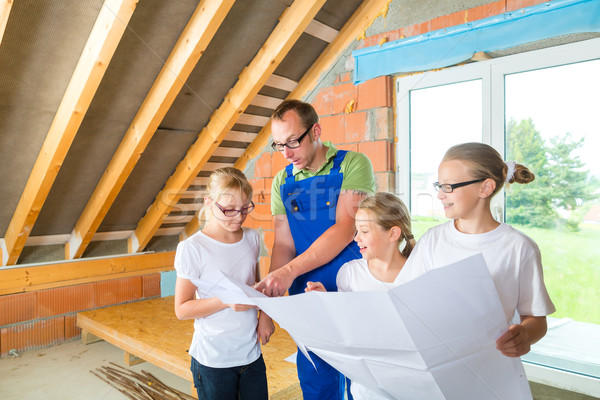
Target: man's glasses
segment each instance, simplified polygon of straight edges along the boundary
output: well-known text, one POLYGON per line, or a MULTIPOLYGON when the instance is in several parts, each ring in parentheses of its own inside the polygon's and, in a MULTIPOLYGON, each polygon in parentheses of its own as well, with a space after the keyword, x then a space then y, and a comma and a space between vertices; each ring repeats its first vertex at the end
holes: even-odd
POLYGON ((314 124, 313 124, 301 135, 296 139, 289 140, 287 143, 280 143, 272 142, 271 145, 272 148, 277 151, 283 151, 285 147, 287 147, 291 149, 294 149, 299 147, 302 140, 310 131, 313 128, 314 124))
POLYGON ((484 181, 484 180, 488 178, 481 178, 483 179, 474 180, 452 184, 439 184, 439 182, 434 182, 433 185, 436 191, 440 190, 445 193, 452 193, 454 189, 465 186, 475 183, 484 181))
POLYGON ((223 214, 224 216, 228 217, 232 217, 238 215, 238 213, 240 213, 244 215, 249 213, 252 212, 255 207, 255 204, 251 201, 248 205, 239 210, 237 209, 225 209, 220 205, 216 202, 215 203, 215 204, 223 214))

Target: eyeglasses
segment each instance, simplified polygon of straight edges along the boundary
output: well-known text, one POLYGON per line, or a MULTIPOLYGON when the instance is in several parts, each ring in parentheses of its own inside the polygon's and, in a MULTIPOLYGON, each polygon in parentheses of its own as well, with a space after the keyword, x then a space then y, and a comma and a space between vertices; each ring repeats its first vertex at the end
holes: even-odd
POLYGON ((225 209, 220 205, 216 202, 215 203, 215 204, 224 215, 224 216, 228 217, 232 217, 238 215, 238 213, 240 213, 244 215, 249 213, 252 212, 255 207, 255 204, 251 201, 248 205, 239 210, 237 209, 225 209))
POLYGON ((447 193, 452 193, 454 189, 465 186, 475 183, 484 181, 484 180, 488 178, 481 178, 483 179, 474 180, 452 184, 439 184, 439 182, 434 182, 433 185, 436 191, 442 190, 442 192, 447 193))
POLYGON ((276 151, 283 151, 285 147, 287 147, 291 149, 294 149, 299 147, 302 140, 310 131, 313 128, 314 124, 313 124, 301 135, 296 139, 289 140, 287 143, 279 143, 273 142, 271 143, 271 147, 276 151))

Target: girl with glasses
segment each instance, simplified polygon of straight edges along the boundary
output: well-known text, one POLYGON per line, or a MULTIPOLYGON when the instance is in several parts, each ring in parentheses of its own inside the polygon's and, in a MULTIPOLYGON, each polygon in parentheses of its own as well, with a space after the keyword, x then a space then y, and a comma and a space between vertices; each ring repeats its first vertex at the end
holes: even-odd
POLYGON ((509 328, 496 342, 497 349, 509 357, 518 357, 530 352, 530 346, 544 336, 547 329, 546 316, 556 311, 543 282, 542 262, 539 248, 531 238, 508 225, 495 220, 490 209, 492 197, 500 191, 504 185, 513 183, 526 184, 534 180, 535 176, 526 166, 512 162, 504 162, 498 152, 490 146, 480 143, 465 143, 449 148, 438 168, 438 181, 434 185, 438 191, 438 198, 442 203, 448 222, 429 229, 416 246, 402 273, 405 279, 412 279, 432 269, 448 265, 478 253, 482 253, 497 290, 509 328), (519 319, 511 324, 516 311, 519 319))
POLYGON ((207 278, 216 269, 252 286, 256 283, 260 248, 260 239, 257 230, 242 227, 243 222, 254 207, 252 201, 253 189, 244 174, 235 168, 228 167, 215 170, 210 176, 203 208, 200 214, 206 214, 207 221, 203 229, 180 243, 177 248, 175 260, 177 275, 175 294, 175 313, 179 319, 194 319, 194 333, 189 353, 192 358, 191 367, 198 398, 210 400, 268 399, 266 373, 259 340, 265 345, 275 328, 268 318, 259 324, 257 310, 251 306, 235 304, 225 304, 208 293, 201 293, 190 280, 207 278))
MULTIPOLYGON (((388 290, 403 282, 403 276, 400 272, 416 243, 411 232, 411 221, 409 212, 403 202, 396 196, 390 193, 380 192, 363 200, 360 204, 355 218, 356 234, 354 239, 359 247, 362 258, 350 261, 341 266, 337 274, 336 280, 338 291, 376 291, 388 290)), ((352 381, 350 390, 354 400, 377 400, 389 398, 364 386, 356 381, 352 381)), ((320 282, 307 282, 306 292, 313 290, 326 291, 324 285, 320 282)))

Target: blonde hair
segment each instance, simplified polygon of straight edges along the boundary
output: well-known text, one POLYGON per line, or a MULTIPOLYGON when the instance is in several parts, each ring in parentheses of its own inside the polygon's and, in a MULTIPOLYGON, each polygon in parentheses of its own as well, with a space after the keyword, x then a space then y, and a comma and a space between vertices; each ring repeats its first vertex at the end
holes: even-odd
POLYGON ((384 192, 380 192, 364 199, 359 205, 359 209, 371 212, 375 216, 377 224, 387 230, 393 227, 398 227, 402 230, 402 235, 399 241, 399 246, 403 241, 407 241, 401 253, 407 258, 416 244, 411 228, 411 219, 408 210, 403 202, 395 194, 384 192))
POLYGON ((475 142, 458 144, 450 148, 445 154, 442 161, 459 160, 465 161, 472 165, 470 169, 474 179, 493 179, 496 183, 496 187, 490 198, 500 191, 503 185, 514 183, 526 184, 531 182, 535 179, 535 175, 524 165, 516 163, 513 176, 506 182, 508 166, 503 160, 499 153, 492 147, 486 144, 475 142))
MULTIPOLYGON (((253 188, 242 171, 232 167, 224 167, 214 170, 209 177, 207 188, 207 196, 216 201, 224 194, 231 191, 239 193, 251 201, 253 194, 253 188)), ((203 206, 198 215, 199 220, 203 217, 206 212, 206 206, 203 206)))

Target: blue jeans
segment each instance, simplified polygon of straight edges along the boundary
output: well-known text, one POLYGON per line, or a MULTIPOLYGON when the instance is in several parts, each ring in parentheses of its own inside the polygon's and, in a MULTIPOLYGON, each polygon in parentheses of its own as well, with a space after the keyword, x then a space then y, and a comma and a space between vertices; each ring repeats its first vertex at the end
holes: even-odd
POLYGON ((350 390, 351 381, 311 351, 308 352, 315 365, 315 366, 308 360, 300 350, 298 350, 297 357, 297 371, 304 400, 345 400, 343 399, 353 400, 350 390), (347 388, 346 398, 344 394, 347 388))
POLYGON ((268 400, 268 394, 265 364, 262 355, 255 361, 247 365, 225 368, 214 368, 202 365, 192 357, 191 368, 195 387, 196 387, 199 400, 268 400))

